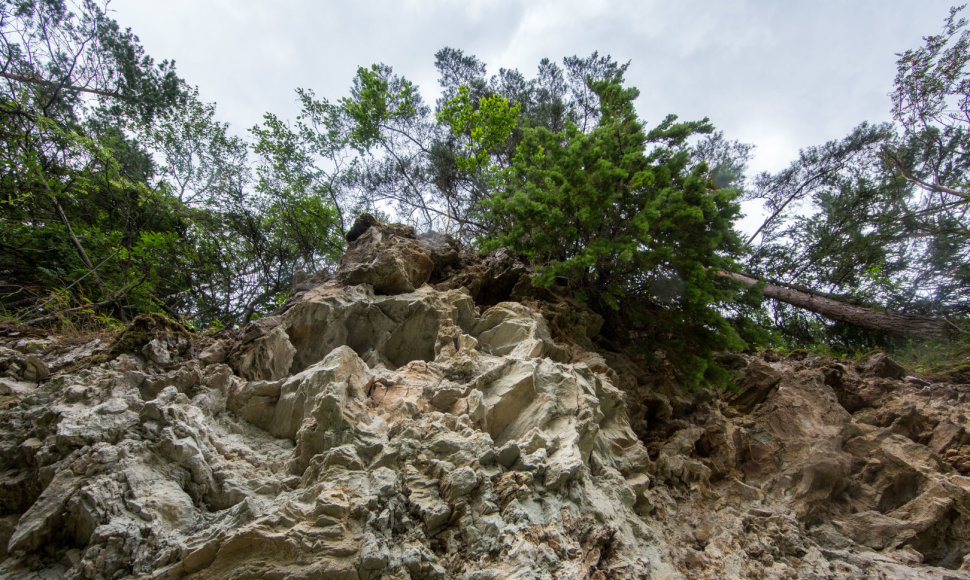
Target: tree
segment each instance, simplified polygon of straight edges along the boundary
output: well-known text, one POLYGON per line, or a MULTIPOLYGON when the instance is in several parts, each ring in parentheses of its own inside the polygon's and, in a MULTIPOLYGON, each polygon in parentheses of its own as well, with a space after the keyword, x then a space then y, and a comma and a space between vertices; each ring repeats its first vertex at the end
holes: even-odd
POLYGON ((0 219, 6 235, 0 250, 5 285, 0 296, 7 309, 59 302, 99 304, 124 317, 127 305, 151 303, 151 288, 162 288, 171 273, 147 266, 146 259, 172 250, 182 224, 167 211, 165 202, 139 183, 154 169, 151 159, 119 126, 151 123, 159 113, 181 102, 181 83, 168 62, 157 65, 145 55, 134 37, 107 17, 103 7, 89 1, 82 4, 38 0, 0 3, 0 49, 3 55, 0 95, 0 163, 6 169, 0 181, 0 219))
POLYGON ((262 129, 256 128, 255 152, 261 157, 254 176, 247 145, 241 138, 230 135, 229 126, 216 120, 215 105, 201 102, 196 91, 190 92, 184 105, 168 112, 145 136, 160 162, 152 186, 177 198, 179 213, 186 222, 180 266, 186 277, 184 288, 165 297, 163 309, 201 325, 231 325, 247 322, 254 314, 270 312, 291 287, 293 273, 298 269, 311 272, 335 263, 343 246, 335 206, 329 202, 326 190, 307 184, 303 161, 291 147, 295 139, 280 121, 270 116, 262 129))
POLYGON ((3 52, 0 79, 0 221, 4 234, 0 249, 0 307, 36 323, 54 322, 60 314, 123 318, 140 312, 158 311, 199 324, 235 324, 272 309, 279 296, 289 290, 295 269, 314 270, 336 262, 342 245, 336 182, 310 172, 306 157, 282 123, 269 121, 255 148, 260 160, 254 180, 246 143, 230 134, 228 126, 216 120, 215 105, 205 103, 176 76, 171 62, 156 63, 144 53, 135 36, 106 16, 104 4, 47 0, 0 2, 0 48, 3 52))
POLYGON ((970 31, 965 18, 958 17, 966 5, 952 8, 941 34, 924 37, 924 47, 905 51, 898 60, 893 94, 893 116, 904 132, 904 142, 899 146, 887 148, 884 154, 904 178, 926 194, 924 203, 941 211, 948 211, 935 204, 955 203, 960 206, 960 219, 965 218, 966 205, 970 200, 970 100, 970 31))
POLYGON ((479 218, 482 202, 491 195, 492 168, 509 169, 526 128, 542 126, 558 132, 568 119, 593 127, 597 113, 590 105, 586 78, 601 79, 626 69, 608 56, 572 57, 563 60, 565 70, 546 59, 540 63, 537 76, 529 80, 517 70, 503 69, 487 78, 485 63, 456 49, 444 48, 435 55, 442 93, 433 116, 414 85, 384 63, 358 68, 347 96, 332 102, 302 88, 297 91, 303 109, 292 126, 270 114, 261 128, 253 130, 258 141, 271 134, 278 139, 286 138, 302 169, 291 176, 329 198, 342 214, 363 211, 390 212, 421 229, 435 229, 452 233, 468 243, 487 229, 479 218), (483 115, 511 127, 480 136, 471 133, 478 125, 475 115, 483 115), (468 119, 453 118, 458 109, 447 104, 457 97, 467 101, 468 119))
POLYGON ((640 343, 648 353, 661 348, 689 384, 716 377, 718 371, 709 363, 713 350, 742 344, 717 308, 732 297, 732 285, 714 275, 717 270, 733 265, 728 253, 739 248, 739 241, 731 226, 737 214, 736 191, 712 187, 706 163, 692 164, 690 137, 713 131, 707 120, 683 123, 671 116, 646 133, 632 105, 639 91, 622 86, 622 72, 608 80, 590 81, 590 92, 597 97, 596 126, 585 132, 569 121, 560 133, 541 127, 526 129, 504 187, 483 202, 486 217, 495 233, 482 240, 484 249, 506 247, 539 267, 537 282, 548 286, 558 281, 611 320, 612 338, 629 341, 629 333, 650 338, 640 343))
POLYGON ((375 64, 368 68, 360 67, 353 81, 350 96, 339 101, 350 128, 350 146, 363 157, 354 177, 359 188, 359 204, 370 209, 388 203, 405 219, 423 228, 453 230, 455 221, 464 217, 449 211, 447 194, 438 189, 428 169, 437 130, 430 115, 430 108, 425 105, 416 86, 405 78, 394 74, 392 68, 383 64, 375 64))
POLYGON ((721 313, 737 285, 715 274, 733 264, 729 256, 741 247, 731 225, 738 211, 730 185, 740 184, 747 148, 713 134, 708 121, 681 123, 673 115, 647 133, 632 107, 638 91, 622 87, 626 67, 596 53, 587 58, 567 57, 563 68, 543 59, 533 80, 507 68, 488 78, 483 62, 449 47, 435 55, 443 91, 432 120, 414 85, 384 65, 358 68, 349 95, 334 104, 302 90, 303 110, 294 128, 269 114, 261 128, 254 129, 258 151, 278 178, 264 191, 311 190, 334 193, 331 183, 346 189, 332 198, 338 205, 358 196, 357 208, 394 207, 402 218, 420 228, 442 228, 469 241, 479 239, 484 250, 505 245, 539 267, 539 283, 565 282, 574 294, 613 320, 614 338, 627 343, 631 334, 658 337, 641 345, 647 350, 664 350, 690 383, 718 374, 709 362, 712 350, 742 344, 721 313))
MULTIPOLYGON (((104 5, 93 1, 73 2, 50 0, 4 0, 0 6, 0 49, 4 56, 0 77, 6 79, 6 91, 12 102, 28 108, 35 107, 49 118, 74 114, 84 94, 95 98, 101 107, 99 114, 112 116, 118 123, 130 119, 143 123, 149 123, 156 114, 181 100, 184 92, 181 79, 175 74, 173 63, 167 61, 157 64, 144 51, 130 30, 121 30, 117 23, 107 15, 104 5)), ((20 111, 29 115, 30 110, 20 111)))
MULTIPOLYGON (((894 124, 860 125, 846 138, 803 150, 796 162, 778 174, 760 176, 750 198, 763 200, 770 215, 749 241, 753 249, 746 273, 775 285, 829 295, 853 307, 869 307, 871 315, 855 318, 853 323, 885 335, 879 309, 899 318, 893 332, 904 336, 941 338, 955 329, 944 318, 970 315, 970 230, 967 223, 968 199, 967 192, 970 97, 970 33, 958 7, 952 10, 941 35, 925 37, 925 46, 900 54, 893 98, 894 124)), ((814 300, 812 310, 840 321, 837 310, 819 307, 830 302, 814 300)), ((782 319, 800 315, 779 309, 782 319)))
POLYGON ((805 290, 763 282, 751 277, 721 270, 717 274, 752 288, 758 288, 763 296, 809 311, 819 313, 833 320, 848 323, 860 328, 890 335, 932 340, 942 340, 954 326, 946 320, 890 311, 881 311, 848 302, 843 298, 839 299, 805 290))
POLYGON ((497 74, 487 77, 485 65, 475 57, 453 48, 444 48, 435 54, 442 94, 436 105, 436 118, 448 131, 438 134, 429 149, 431 153, 428 168, 440 195, 447 201, 449 214, 460 216, 458 232, 467 242, 488 231, 489 225, 479 218, 481 206, 492 194, 496 175, 511 168, 527 130, 534 128, 544 128, 554 133, 562 132, 570 122, 582 133, 593 129, 599 119, 598 99, 589 87, 591 83, 610 80, 622 75, 628 65, 616 63, 609 55, 601 56, 596 52, 585 58, 575 56, 563 58, 561 67, 548 59, 541 59, 535 77, 530 79, 515 69, 499 69, 497 74), (466 159, 473 148, 476 163, 459 167, 466 159), (454 118, 461 111, 465 119, 454 118), (472 135, 473 130, 482 131, 480 135, 472 135))
POLYGON ((251 130, 257 139, 253 146, 254 152, 261 156, 262 162, 256 167, 257 180, 255 188, 258 195, 258 209, 264 223, 264 228, 279 258, 291 263, 292 267, 310 272, 316 271, 321 265, 338 261, 343 248, 340 210, 337 205, 330 202, 330 183, 322 182, 297 134, 275 116, 267 114, 262 127, 256 127, 251 130))

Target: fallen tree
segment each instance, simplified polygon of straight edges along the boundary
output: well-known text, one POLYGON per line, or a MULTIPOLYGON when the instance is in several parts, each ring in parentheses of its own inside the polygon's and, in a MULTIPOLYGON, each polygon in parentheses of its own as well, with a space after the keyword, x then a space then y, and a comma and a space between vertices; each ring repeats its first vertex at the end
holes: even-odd
MULTIPOLYGON (((932 340, 943 340, 955 330, 955 326, 946 319, 923 316, 888 310, 880 310, 847 303, 816 293, 770 283, 764 283, 761 289, 764 296, 819 314, 836 321, 849 323, 864 329, 882 332, 895 336, 932 340)), ((748 287, 755 287, 763 282, 755 278, 733 272, 719 271, 717 275, 740 283, 748 287)))

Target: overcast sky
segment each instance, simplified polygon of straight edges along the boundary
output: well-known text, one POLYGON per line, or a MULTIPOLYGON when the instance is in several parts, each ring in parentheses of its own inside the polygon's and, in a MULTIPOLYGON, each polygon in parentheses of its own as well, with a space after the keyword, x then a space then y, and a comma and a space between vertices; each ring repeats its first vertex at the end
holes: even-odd
POLYGON ((356 67, 382 61, 417 84, 432 104, 437 91, 433 53, 447 45, 482 58, 493 74, 501 67, 518 68, 530 78, 542 57, 585 56, 596 50, 621 62, 632 61, 626 80, 641 90, 638 108, 647 123, 655 123, 671 112, 686 120, 708 116, 728 137, 757 145, 751 170, 778 170, 794 159, 798 149, 844 136, 859 122, 888 120, 896 53, 922 45, 921 36, 940 32, 951 2, 935 0, 586 0, 582 1, 474 0, 327 1, 321 0, 115 0, 109 5, 120 25, 132 28, 155 60, 174 59, 182 77, 199 88, 204 99, 217 102, 220 117, 240 132, 257 123, 267 110, 291 119, 296 115, 295 88, 312 88, 319 96, 335 99, 347 94, 356 67))

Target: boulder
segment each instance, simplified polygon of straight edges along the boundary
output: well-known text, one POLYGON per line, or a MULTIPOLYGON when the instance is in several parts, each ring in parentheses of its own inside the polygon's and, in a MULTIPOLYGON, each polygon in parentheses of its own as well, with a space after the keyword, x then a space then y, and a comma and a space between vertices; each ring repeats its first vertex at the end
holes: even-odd
POLYGON ((885 354, 880 352, 871 356, 860 365, 860 371, 866 374, 880 378, 901 379, 906 375, 906 371, 904 367, 885 354))
POLYGON ((451 236, 443 233, 431 231, 418 235, 417 240, 420 247, 430 256, 433 263, 433 269, 430 282, 435 283, 442 281, 451 277, 456 270, 462 264, 463 252, 460 243, 451 236))
POLYGON ((405 226, 396 225, 386 226, 377 224, 369 227, 351 242, 335 274, 337 280, 346 285, 369 284, 377 294, 398 294, 411 292, 428 281, 434 266, 431 256, 418 242, 412 229, 405 226))

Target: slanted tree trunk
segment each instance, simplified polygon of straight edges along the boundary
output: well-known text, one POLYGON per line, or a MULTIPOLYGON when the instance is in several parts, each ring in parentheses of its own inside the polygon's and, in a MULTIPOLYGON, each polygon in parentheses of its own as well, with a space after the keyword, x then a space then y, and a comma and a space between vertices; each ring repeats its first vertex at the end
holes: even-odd
MULTIPOLYGON (((773 284, 765 284, 763 288, 764 296, 822 315, 833 320, 849 323, 865 329, 882 332, 896 336, 932 340, 945 339, 952 328, 952 323, 944 319, 927 317, 892 311, 881 311, 846 303, 822 295, 773 284)), ((745 275, 719 270, 718 275, 751 287, 758 284, 759 280, 745 275)))

